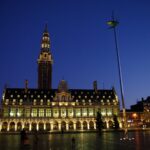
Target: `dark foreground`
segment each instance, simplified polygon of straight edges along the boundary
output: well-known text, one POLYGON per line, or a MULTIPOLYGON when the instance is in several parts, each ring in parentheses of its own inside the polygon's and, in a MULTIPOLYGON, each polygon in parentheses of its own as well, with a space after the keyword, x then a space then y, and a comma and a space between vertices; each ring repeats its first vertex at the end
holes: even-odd
POLYGON ((30 134, 29 136, 28 134, 29 140, 29 145, 22 145, 20 141, 20 135, 18 134, 0 134, 0 149, 3 150, 150 150, 150 131, 135 131, 129 133, 129 137, 133 137, 136 139, 129 141, 131 140, 121 141, 120 138, 122 138, 123 133, 121 132, 104 132, 100 135, 96 133, 78 133, 58 134, 38 134, 35 138, 35 135, 30 134))

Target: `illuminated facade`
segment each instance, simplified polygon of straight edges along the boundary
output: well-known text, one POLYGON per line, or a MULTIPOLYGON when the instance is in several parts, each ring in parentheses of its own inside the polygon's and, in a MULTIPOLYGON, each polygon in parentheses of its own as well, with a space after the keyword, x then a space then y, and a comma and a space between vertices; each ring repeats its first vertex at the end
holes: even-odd
POLYGON ((118 98, 114 89, 114 88, 106 90, 101 89, 97 89, 97 84, 98 83, 94 82, 93 89, 68 89, 68 83, 64 80, 60 81, 57 89, 51 89, 52 67, 52 59, 51 54, 49 50, 50 46, 49 38, 47 28, 43 34, 42 44, 41 48, 41 52, 38 61, 39 70, 38 71, 38 89, 32 89, 28 88, 27 81, 25 88, 5 88, 3 93, 2 100, 2 115, 0 119, 0 131, 19 131, 24 128, 30 131, 34 130, 47 131, 55 132, 53 131, 71 131, 96 130, 96 115, 99 110, 102 115, 103 120, 105 123, 105 128, 110 128, 113 124, 113 116, 114 114, 118 116, 120 111, 118 98))

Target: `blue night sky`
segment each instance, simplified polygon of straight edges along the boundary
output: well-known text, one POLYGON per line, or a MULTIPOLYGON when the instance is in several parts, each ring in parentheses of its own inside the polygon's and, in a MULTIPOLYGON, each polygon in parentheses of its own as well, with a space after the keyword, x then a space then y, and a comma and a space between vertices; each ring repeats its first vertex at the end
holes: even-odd
POLYGON ((48 23, 48 29, 50 34, 51 44, 51 51, 54 59, 53 70, 53 88, 57 88, 59 81, 63 78, 68 81, 69 88, 81 88, 86 89, 93 88, 92 81, 97 80, 99 89, 109 89, 114 86, 120 98, 120 93, 119 86, 117 66, 115 49, 113 31, 108 29, 106 22, 111 18, 112 9, 115 11, 115 15, 120 23, 117 30, 123 77, 125 95, 126 105, 129 109, 130 105, 135 103, 143 97, 145 98, 150 95, 150 45, 150 1, 146 0, 0 0, 0 53, 0 66, 1 70, 0 77, 0 92, 1 96, 5 83, 10 87, 24 87, 24 80, 29 79, 29 87, 33 88, 37 88, 37 59, 40 52, 40 47, 42 35, 44 29, 45 23, 48 23))

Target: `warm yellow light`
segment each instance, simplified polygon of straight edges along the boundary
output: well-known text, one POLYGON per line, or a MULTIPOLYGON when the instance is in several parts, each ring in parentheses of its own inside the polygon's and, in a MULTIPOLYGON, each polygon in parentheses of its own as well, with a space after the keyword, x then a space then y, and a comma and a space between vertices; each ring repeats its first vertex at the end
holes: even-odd
POLYGON ((68 103, 68 102, 66 102, 65 104, 67 107, 68 103))
POLYGON ((132 114, 133 118, 136 118, 138 116, 136 115, 138 114, 134 113, 132 114))
POLYGON ((10 116, 13 116, 13 114, 14 113, 10 112, 10 116))
POLYGON ((18 111, 17 116, 20 116, 20 113, 18 111))

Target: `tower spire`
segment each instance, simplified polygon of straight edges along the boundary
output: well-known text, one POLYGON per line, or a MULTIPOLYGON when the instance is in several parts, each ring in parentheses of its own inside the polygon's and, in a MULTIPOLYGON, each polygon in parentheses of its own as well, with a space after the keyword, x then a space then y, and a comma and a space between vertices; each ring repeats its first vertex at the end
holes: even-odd
POLYGON ((42 38, 41 47, 41 51, 50 51, 50 39, 48 29, 48 27, 46 23, 45 26, 42 38))
POLYGON ((44 32, 48 32, 48 26, 46 22, 44 32))
POLYGON ((52 56, 50 50, 50 40, 47 24, 45 24, 44 33, 43 31, 41 46, 41 50, 38 60, 38 88, 41 89, 51 89, 52 85, 52 65, 53 61, 52 56))

